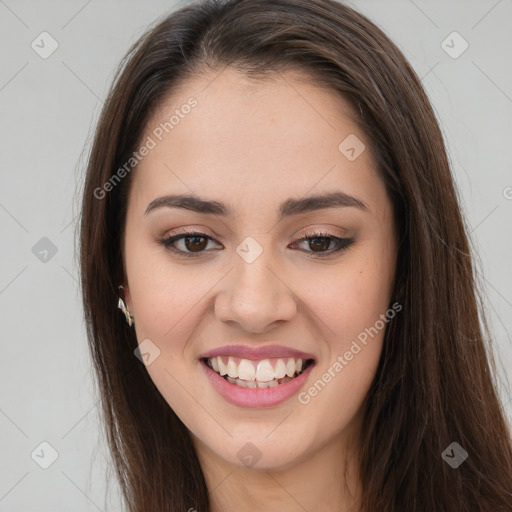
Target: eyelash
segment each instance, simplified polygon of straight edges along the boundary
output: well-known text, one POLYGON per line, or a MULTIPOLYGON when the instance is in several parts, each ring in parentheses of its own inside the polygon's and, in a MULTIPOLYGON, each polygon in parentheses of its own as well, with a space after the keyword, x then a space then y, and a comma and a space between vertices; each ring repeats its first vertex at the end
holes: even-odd
MULTIPOLYGON (((310 240, 317 238, 327 238, 333 240, 337 245, 337 249, 319 253, 312 251, 305 251, 312 253, 307 257, 320 258, 329 256, 333 254, 341 252, 349 248, 355 241, 351 238, 343 238, 331 235, 329 233, 321 231, 315 231, 311 232, 305 233, 303 237, 297 240, 299 242, 310 240)), ((199 257, 206 251, 200 251, 196 253, 173 249, 172 245, 176 242, 184 238, 199 237, 208 239, 217 243, 213 238, 201 232, 192 231, 190 232, 185 232, 165 238, 161 238, 158 242, 168 250, 180 256, 189 257, 199 257)))

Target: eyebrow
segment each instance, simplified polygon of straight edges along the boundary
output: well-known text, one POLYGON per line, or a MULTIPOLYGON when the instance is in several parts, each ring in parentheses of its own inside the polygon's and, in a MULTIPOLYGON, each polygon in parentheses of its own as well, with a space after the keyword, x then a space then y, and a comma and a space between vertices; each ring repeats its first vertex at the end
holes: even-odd
MULTIPOLYGON (((357 198, 340 191, 336 191, 297 199, 290 198, 282 202, 279 208, 279 220, 291 216, 323 209, 335 207, 354 207, 366 212, 369 210, 367 206, 364 202, 357 198)), ((204 214, 209 214, 226 217, 233 216, 233 210, 227 205, 221 202, 203 199, 192 195, 173 194, 160 197, 152 201, 146 208, 145 215, 159 208, 165 207, 172 208, 180 208, 204 214)))

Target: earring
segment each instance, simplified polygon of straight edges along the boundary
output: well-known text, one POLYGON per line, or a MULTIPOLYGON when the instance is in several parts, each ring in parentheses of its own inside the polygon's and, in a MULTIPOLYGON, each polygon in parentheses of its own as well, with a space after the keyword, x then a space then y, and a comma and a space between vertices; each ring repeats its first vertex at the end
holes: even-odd
MULTIPOLYGON (((120 297, 118 303, 118 308, 121 309, 125 316, 127 322, 130 327, 131 327, 134 321, 134 317, 129 311, 124 302, 120 297)), ((119 285, 119 289, 123 289, 123 287, 119 285)))

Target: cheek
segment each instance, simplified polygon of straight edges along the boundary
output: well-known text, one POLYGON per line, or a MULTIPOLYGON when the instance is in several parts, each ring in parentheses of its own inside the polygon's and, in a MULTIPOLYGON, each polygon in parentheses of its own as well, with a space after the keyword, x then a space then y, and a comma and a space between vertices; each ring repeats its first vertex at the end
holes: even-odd
POLYGON ((163 249, 156 247, 145 247, 140 245, 136 247, 126 247, 132 252, 127 252, 126 263, 134 312, 136 312, 136 329, 139 340, 147 337, 168 342, 175 340, 182 340, 184 335, 198 320, 194 317, 202 306, 201 299, 215 283, 215 276, 211 276, 206 272, 200 272, 194 271, 193 266, 178 264, 172 261, 171 256, 166 255, 163 249))
POLYGON ((350 422, 362 405, 375 375, 381 354, 386 327, 395 315, 389 312, 390 289, 393 267, 389 258, 384 257, 377 244, 349 258, 318 287, 311 287, 310 292, 311 300, 310 306, 315 308, 314 313, 324 321, 316 324, 323 328, 321 335, 328 343, 328 356, 319 369, 312 387, 305 390, 307 394, 303 396, 303 403, 309 400, 322 419, 319 423, 328 422, 334 425, 344 425, 350 422), (341 404, 338 408, 332 404, 341 404))
POLYGON ((382 335, 378 334, 366 347, 359 343, 358 353, 353 354, 350 361, 346 359, 346 351, 336 352, 332 361, 322 368, 318 373, 316 378, 300 397, 303 403, 308 402, 303 407, 317 418, 317 430, 337 431, 341 429, 351 430, 351 426, 358 428, 357 424, 361 410, 376 372, 382 347, 382 335), (339 355, 342 359, 343 363, 336 359, 339 355))
POLYGON ((363 403, 376 372, 381 354, 386 327, 390 320, 384 321, 388 308, 388 288, 375 282, 381 277, 379 273, 362 266, 330 280, 323 288, 323 293, 316 292, 309 305, 313 310, 317 319, 314 324, 322 330, 316 335, 327 342, 325 355, 309 388, 305 389, 300 401, 309 412, 314 411, 319 420, 317 425, 331 425, 334 430, 352 422, 363 403))
POLYGON ((371 253, 366 255, 359 253, 352 258, 347 259, 341 264, 322 272, 317 273, 314 280, 301 285, 300 294, 308 306, 322 322, 315 322, 322 327, 325 338, 343 346, 347 341, 354 338, 366 328, 372 326, 389 307, 390 277, 388 266, 384 261, 375 259, 371 253))

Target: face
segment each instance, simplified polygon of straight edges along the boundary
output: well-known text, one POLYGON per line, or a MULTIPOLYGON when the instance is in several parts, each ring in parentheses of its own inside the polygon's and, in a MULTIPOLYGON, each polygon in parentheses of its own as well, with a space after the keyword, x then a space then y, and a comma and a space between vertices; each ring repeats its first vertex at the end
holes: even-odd
POLYGON ((126 303, 135 320, 136 337, 147 356, 146 368, 161 394, 187 427, 198 450, 240 467, 257 458, 257 468, 284 468, 311 457, 328 446, 340 446, 359 431, 362 405, 378 366, 386 324, 390 319, 390 303, 396 254, 396 238, 391 204, 364 135, 351 119, 355 114, 340 96, 305 81, 298 72, 288 72, 267 81, 253 81, 229 67, 223 71, 194 77, 168 96, 149 123, 143 139, 152 148, 133 172, 127 214, 124 247, 126 303), (195 201, 185 201, 158 199, 178 195, 192 196, 195 201), (217 356, 208 366, 207 355, 217 356))

